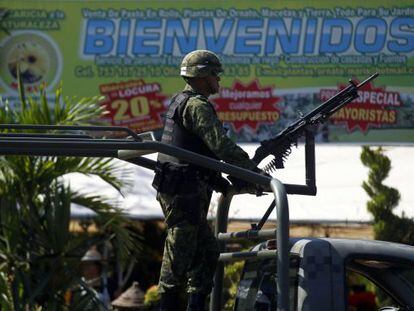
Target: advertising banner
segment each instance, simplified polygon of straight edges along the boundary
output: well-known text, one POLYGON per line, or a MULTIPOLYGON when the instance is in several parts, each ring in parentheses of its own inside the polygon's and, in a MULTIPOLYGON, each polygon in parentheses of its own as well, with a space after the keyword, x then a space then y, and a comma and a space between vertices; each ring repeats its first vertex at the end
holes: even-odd
POLYGON ((196 49, 208 49, 218 54, 224 64, 225 72, 221 79, 221 91, 210 98, 231 136, 241 142, 259 141, 273 136, 298 118, 332 96, 347 85, 349 79, 360 82, 376 71, 381 75, 359 91, 359 98, 339 111, 318 130, 317 142, 386 143, 414 143, 414 0, 390 1, 278 1, 64 1, 18 1, 2 2, 0 14, 0 92, 3 99, 17 100, 17 71, 19 67, 27 91, 35 94, 44 83, 51 92, 62 81, 64 94, 78 97, 100 95, 106 96, 103 103, 109 112, 102 120, 111 125, 127 126, 138 132, 162 129, 162 117, 168 106, 170 97, 185 87, 178 68, 184 55, 196 49))

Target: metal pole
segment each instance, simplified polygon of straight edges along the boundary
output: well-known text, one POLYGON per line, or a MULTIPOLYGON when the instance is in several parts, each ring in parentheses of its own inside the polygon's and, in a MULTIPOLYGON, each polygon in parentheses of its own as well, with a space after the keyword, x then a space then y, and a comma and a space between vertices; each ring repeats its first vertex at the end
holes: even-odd
MULTIPOLYGON (((79 141, 77 142, 65 140, 60 141, 50 140, 47 138, 31 140, 9 138, 10 137, 0 137, 0 155, 21 155, 54 156, 75 156, 98 157, 109 157, 120 158, 126 161, 132 162, 131 159, 149 152, 158 152, 173 156, 194 164, 231 175, 246 181, 268 187, 270 178, 237 166, 221 162, 205 156, 186 150, 159 142, 153 141, 136 142, 129 140, 120 140, 116 142, 101 140, 79 141), (127 150, 136 152, 126 152, 127 150)), ((285 184, 286 192, 290 194, 310 195, 314 195, 316 191, 314 187, 310 187, 306 185, 285 184)))
POLYGON ((271 229, 267 230, 249 230, 236 232, 224 233, 219 233, 218 238, 221 241, 228 241, 238 239, 248 239, 269 238, 273 238, 276 234, 276 229, 271 229))
POLYGON ((156 162, 156 161, 143 157, 140 156, 135 158, 124 160, 126 161, 133 164, 146 168, 150 170, 155 170, 156 162))
MULTIPOLYGON (((159 142, 139 142, 121 141, 116 143, 100 141, 82 141, 78 142, 66 141, 59 142, 45 139, 41 141, 19 140, 0 138, 0 154, 31 155, 66 155, 65 152, 69 150, 71 156, 75 150, 80 157, 83 153, 89 156, 96 151, 102 152, 96 156, 103 156, 102 153, 111 149, 109 153, 113 154, 114 149, 119 150, 152 150, 174 156, 191 163, 217 171, 232 175, 243 180, 249 181, 253 183, 265 186, 269 186, 270 178, 246 169, 233 165, 221 162, 211 158, 186 150, 159 142), (46 153, 41 154, 40 150, 46 153), (54 149, 58 154, 54 154, 54 149)), ((136 157, 138 153, 131 153, 131 158, 136 157)), ((125 156, 124 161, 130 158, 125 156)), ((118 157, 117 153, 114 157, 118 157)))
POLYGON ((250 251, 240 252, 224 253, 220 254, 220 261, 223 262, 237 261, 244 260, 252 260, 258 258, 262 259, 273 258, 276 256, 277 252, 276 250, 265 250, 261 251, 250 251))
POLYGON ((137 142, 142 140, 134 131, 129 128, 125 127, 111 126, 93 126, 71 125, 50 125, 28 124, 0 124, 0 129, 15 130, 62 130, 77 131, 81 130, 86 131, 100 131, 119 132, 123 132, 132 136, 137 142))
POLYGON ((289 259, 289 212, 287 196, 284 185, 277 179, 273 178, 270 183, 271 189, 273 190, 275 198, 277 214, 277 257, 277 300, 278 304, 277 309, 279 311, 289 311, 289 268, 290 264, 289 259))
MULTIPOLYGON (((219 233, 223 233, 227 232, 228 218, 228 213, 232 198, 235 193, 233 189, 230 189, 225 197, 223 194, 219 199, 216 218, 215 219, 215 234, 217 237, 219 233)), ((210 311, 221 311, 222 299, 223 282, 224 272, 224 263, 219 261, 216 268, 214 279, 214 286, 212 290, 210 302, 210 311)), ((220 253, 224 252, 226 247, 224 241, 218 241, 219 245, 220 253)))
POLYGON ((268 218, 273 210, 275 206, 275 201, 273 200, 267 210, 262 218, 259 222, 255 227, 256 230, 261 230, 263 226, 266 222, 268 218))
POLYGON ((313 190, 313 191, 312 195, 316 195, 317 190, 316 185, 315 162, 315 139, 314 135, 311 131, 307 130, 305 134, 306 141, 305 146, 305 167, 306 177, 305 175, 306 184, 309 188, 313 190))
POLYGON ((87 157, 106 157, 117 158, 118 154, 118 150, 114 149, 96 149, 90 150, 86 149, 56 148, 58 147, 48 148, 39 148, 35 146, 15 147, 6 147, 2 146, 0 141, 0 155, 6 155, 23 156, 21 155, 30 156, 64 156, 87 157))

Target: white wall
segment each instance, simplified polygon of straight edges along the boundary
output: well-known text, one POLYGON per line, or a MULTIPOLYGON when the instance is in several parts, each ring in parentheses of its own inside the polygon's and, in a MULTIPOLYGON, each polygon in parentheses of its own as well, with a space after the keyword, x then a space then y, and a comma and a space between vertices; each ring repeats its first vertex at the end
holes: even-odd
MULTIPOLYGON (((315 197, 309 196, 289 195, 290 218, 294 220, 312 220, 368 221, 372 218, 366 209, 366 203, 369 198, 361 187, 362 183, 368 176, 368 169, 363 166, 359 158, 362 148, 358 146, 317 145, 316 150, 316 181, 318 192, 315 197)), ((384 147, 392 163, 392 169, 390 175, 385 184, 397 188, 401 194, 401 200, 399 205, 396 209, 396 213, 400 214, 403 210, 407 216, 414 217, 414 166, 411 162, 414 157, 414 147, 384 147)), ((234 218, 258 218, 257 214, 262 215, 273 198, 269 195, 262 198, 255 198, 251 196, 240 196, 234 200, 230 213, 234 218)), ((304 150, 303 146, 293 150, 286 164, 286 169, 274 173, 274 177, 279 178, 282 182, 304 184, 305 180, 304 161, 304 150)), ((255 147, 247 146, 246 150, 253 155, 255 147)), ((275 218, 274 212, 270 218, 275 218)))
MULTIPOLYGON (((317 145, 316 150, 316 180, 318 191, 316 197, 293 195, 289 195, 290 216, 292 220, 308 220, 368 221, 372 218, 365 208, 368 197, 361 187, 362 181, 367 179, 368 169, 363 166, 359 159, 361 147, 355 146, 317 145)), ((130 180, 130 185, 123 189, 124 198, 97 178, 85 177, 78 174, 72 174, 67 178, 75 190, 85 191, 87 190, 103 194, 115 201, 130 215, 139 218, 162 218, 162 213, 155 198, 155 192, 151 186, 153 172, 127 163, 121 162, 121 176, 130 180)), ((399 215, 403 210, 407 216, 414 217, 414 166, 411 162, 414 158, 414 147, 389 146, 384 148, 391 159, 393 169, 385 183, 396 188, 401 192, 401 201, 396 211, 399 215)), ((230 218, 256 219, 261 218, 272 199, 272 194, 261 197, 257 197, 250 195, 240 195, 235 197, 232 203, 230 214, 230 218)), ((303 146, 293 150, 286 164, 286 169, 275 172, 274 177, 279 178, 282 182, 304 184, 305 175, 304 166, 304 150, 303 146)), ((242 146, 249 154, 253 155, 256 145, 247 144, 242 146)), ((85 214, 85 209, 74 206, 72 212, 77 216, 85 214)), ((217 202, 217 194, 212 199, 212 215, 217 202)), ((275 218, 274 212, 270 218, 275 218)))

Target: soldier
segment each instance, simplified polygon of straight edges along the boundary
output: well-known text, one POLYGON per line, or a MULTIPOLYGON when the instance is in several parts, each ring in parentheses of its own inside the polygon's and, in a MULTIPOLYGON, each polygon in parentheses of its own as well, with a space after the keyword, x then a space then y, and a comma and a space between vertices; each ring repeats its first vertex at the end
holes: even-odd
MULTIPOLYGON (((159 290, 161 297, 161 310, 177 310, 178 288, 187 281, 187 289, 189 296, 187 310, 205 310, 205 301, 212 288, 212 282, 219 254, 218 244, 207 222, 206 218, 213 189, 224 193, 230 184, 217 173, 164 154, 159 154, 153 186, 157 191, 157 197, 165 216, 167 231, 159 283, 159 290)), ((197 50, 185 55, 181 65, 181 75, 186 83, 184 90, 173 97, 167 114, 162 138, 163 142, 251 170, 260 171, 246 153, 229 138, 217 116, 213 106, 208 100, 209 96, 219 91, 220 75, 223 71, 220 61, 214 53, 206 50, 197 50)))

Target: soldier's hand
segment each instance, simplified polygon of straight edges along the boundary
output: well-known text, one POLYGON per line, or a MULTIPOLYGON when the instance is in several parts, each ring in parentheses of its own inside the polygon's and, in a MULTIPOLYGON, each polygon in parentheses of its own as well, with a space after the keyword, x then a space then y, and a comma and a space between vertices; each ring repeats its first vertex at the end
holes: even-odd
MULTIPOLYGON (((247 193, 254 194, 258 196, 263 195, 263 192, 269 191, 269 187, 264 187, 260 185, 254 184, 237 178, 232 176, 228 177, 234 187, 236 188, 237 192, 242 193, 247 193)), ((258 168, 257 168, 253 171, 267 177, 271 177, 269 174, 258 168)))
MULTIPOLYGON (((270 190, 270 183, 267 187, 260 185, 255 185, 256 187, 256 193, 254 193, 258 196, 263 195, 263 192, 269 192, 270 190)), ((259 173, 259 174, 269 178, 272 178, 272 176, 268 173, 262 170, 263 169, 256 168, 255 172, 259 173)))
POLYGON ((217 192, 219 192, 223 194, 224 195, 226 195, 230 186, 231 186, 230 182, 225 178, 220 175, 216 177, 214 181, 214 185, 213 189, 217 192))
POLYGON ((233 176, 228 176, 228 178, 231 182, 231 185, 235 188, 237 192, 248 192, 244 190, 246 190, 249 184, 249 183, 243 180, 233 176))

